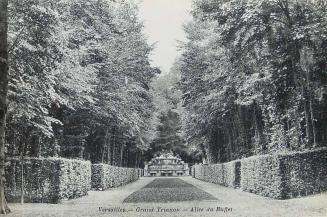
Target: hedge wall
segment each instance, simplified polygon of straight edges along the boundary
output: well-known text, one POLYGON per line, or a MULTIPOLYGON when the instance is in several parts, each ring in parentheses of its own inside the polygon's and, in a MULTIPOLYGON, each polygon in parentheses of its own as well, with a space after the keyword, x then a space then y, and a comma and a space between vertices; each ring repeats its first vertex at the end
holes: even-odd
POLYGON ((242 176, 241 185, 243 190, 264 196, 266 196, 278 199, 285 199, 317 193, 327 190, 327 148, 304 152, 299 152, 283 154, 258 156, 242 159, 241 178, 242 176))
POLYGON ((226 163, 219 164, 203 165, 194 165, 192 169, 192 177, 208 182, 209 182, 226 186, 235 188, 239 187, 240 183, 240 171, 241 163, 238 159, 237 161, 233 161, 226 163))
POLYGON ((109 188, 116 187, 138 180, 139 176, 140 176, 140 172, 138 168, 126 168, 113 166, 105 164, 93 164, 92 167, 92 188, 98 190, 104 190, 109 188))
MULTIPOLYGON (((58 158, 25 158, 23 165, 23 174, 24 202, 31 202, 57 203, 62 199, 67 199, 79 197, 87 194, 87 192, 91 187, 91 163, 87 161, 73 160, 58 158)), ((21 168, 22 168, 20 159, 8 159, 5 164, 6 180, 6 188, 5 186, 7 200, 11 202, 19 202, 21 197, 22 175, 21 168)))
POLYGON ((275 156, 267 155, 260 156, 256 156, 244 159, 242 159, 241 178, 242 176, 241 182, 241 186, 243 191, 247 191, 253 193, 274 198, 278 198, 276 196, 282 194, 282 177, 280 176, 279 163, 275 156))
POLYGON ((221 164, 201 165, 194 165, 191 170, 192 172, 192 177, 205 181, 235 188, 241 186, 242 190, 260 195, 278 199, 286 199, 318 193, 327 190, 327 148, 320 149, 303 152, 298 152, 270 155, 255 156, 237 161, 233 161, 221 164))

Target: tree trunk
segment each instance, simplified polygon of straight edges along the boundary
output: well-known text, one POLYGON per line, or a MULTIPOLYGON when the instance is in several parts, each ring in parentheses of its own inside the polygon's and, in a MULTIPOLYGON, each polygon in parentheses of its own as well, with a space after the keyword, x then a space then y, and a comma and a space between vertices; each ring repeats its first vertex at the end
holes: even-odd
POLYGON ((124 148, 124 144, 125 143, 121 144, 120 157, 120 164, 119 162, 120 167, 123 167, 123 160, 124 148))
POLYGON ((305 118, 306 127, 305 125, 306 133, 306 137, 308 142, 307 142, 306 146, 310 146, 313 141, 312 129, 310 128, 312 127, 311 124, 310 119, 311 121, 311 116, 309 106, 307 92, 309 90, 305 90, 304 86, 302 84, 302 92, 303 102, 305 118))
MULTIPOLYGON (((109 153, 108 155, 109 151, 108 140, 108 129, 105 130, 104 142, 102 146, 103 148, 102 159, 102 163, 105 163, 104 157, 105 159, 105 155, 106 153, 108 158, 109 153)), ((109 164, 108 161, 109 161, 107 158, 107 163, 109 164)))
MULTIPOLYGON (((21 204, 24 204, 24 150, 22 147, 21 156, 21 204)), ((24 146, 26 145, 24 144, 23 144, 24 146)))
POLYGON ((138 161, 139 153, 137 149, 136 153, 135 162, 134 168, 137 168, 138 166, 138 161))
POLYGON ((224 160, 222 155, 218 156, 218 153, 222 153, 221 149, 222 149, 223 142, 220 142, 220 139, 222 139, 222 133, 221 135, 219 128, 218 130, 214 130, 216 131, 212 133, 215 134, 210 139, 208 142, 208 151, 207 158, 208 164, 213 164, 218 162, 219 159, 219 163, 220 162, 224 160), (220 151, 217 150, 220 148, 220 151))
POLYGON ((137 161, 136 168, 139 168, 141 159, 141 154, 138 150, 137 155, 137 161))
POLYGON ((101 149, 101 162, 103 165, 104 161, 105 149, 105 146, 102 146, 101 149))
POLYGON ((116 137, 115 135, 116 131, 115 126, 112 131, 111 144, 111 152, 110 161, 111 163, 109 164, 115 166, 116 164, 115 160, 116 148, 116 137))
POLYGON ((263 131, 263 127, 262 120, 261 111, 258 104, 255 102, 254 101, 253 110, 254 119, 255 129, 255 136, 259 153, 256 154, 261 154, 265 152, 264 147, 263 142, 264 144, 263 131))
POLYGON ((8 80, 8 45, 7 41, 8 27, 8 19, 7 15, 8 11, 8 0, 0 0, 0 214, 6 214, 10 212, 5 196, 4 186, 5 184, 5 135, 6 122, 7 104, 8 80))
MULTIPOLYGON (((314 147, 318 146, 317 145, 317 134, 315 121, 314 114, 313 98, 311 93, 311 89, 309 81, 310 77, 309 78, 309 73, 308 71, 307 82, 308 96, 309 104, 310 114, 311 120, 310 118, 312 128, 313 144, 314 147)), ((311 143, 310 145, 312 145, 311 143)))
POLYGON ((107 154, 107 164, 111 165, 109 164, 111 164, 111 159, 110 161, 111 155, 111 142, 109 134, 109 130, 107 128, 106 133, 106 138, 107 154))
POLYGON ((111 159, 110 161, 111 157, 111 146, 109 141, 107 144, 107 164, 111 165, 109 164, 111 164, 111 159))

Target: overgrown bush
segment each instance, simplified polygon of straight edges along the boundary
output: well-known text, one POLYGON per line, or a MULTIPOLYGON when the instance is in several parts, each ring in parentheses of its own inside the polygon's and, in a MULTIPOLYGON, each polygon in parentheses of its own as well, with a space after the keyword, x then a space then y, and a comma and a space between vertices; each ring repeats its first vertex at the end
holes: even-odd
POLYGON ((91 187, 91 163, 87 161, 63 159, 64 158, 26 158, 23 162, 23 167, 21 159, 8 159, 6 162, 6 196, 9 201, 14 202, 20 201, 22 193, 21 189, 23 185, 24 201, 26 202, 57 203, 61 200, 79 197, 87 194, 91 187), (23 175, 22 172, 22 167, 23 169, 23 175))
POLYGON ((127 184, 134 181, 138 180, 139 176, 140 176, 138 168, 126 168, 113 166, 106 164, 93 164, 92 167, 92 188, 98 190, 104 190, 110 188, 116 187, 127 184))

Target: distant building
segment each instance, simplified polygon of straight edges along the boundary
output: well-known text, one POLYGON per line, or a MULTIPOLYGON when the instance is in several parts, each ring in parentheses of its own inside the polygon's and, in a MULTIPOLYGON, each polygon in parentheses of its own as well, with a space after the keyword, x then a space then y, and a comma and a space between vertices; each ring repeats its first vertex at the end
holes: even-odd
POLYGON ((167 153, 169 154, 163 154, 158 157, 153 158, 149 163, 145 165, 145 175, 148 176, 182 176, 189 175, 189 169, 188 164, 181 160, 181 158, 171 155, 173 154, 167 153))

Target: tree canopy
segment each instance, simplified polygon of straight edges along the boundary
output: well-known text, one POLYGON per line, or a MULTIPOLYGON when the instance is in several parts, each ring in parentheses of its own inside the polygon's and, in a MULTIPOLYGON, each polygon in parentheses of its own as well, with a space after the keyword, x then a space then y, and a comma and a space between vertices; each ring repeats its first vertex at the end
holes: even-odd
POLYGON ((326 73, 326 29, 327 21, 326 13, 327 5, 325 1, 261 0, 240 1, 236 0, 196 0, 192 11, 193 19, 185 28, 189 41, 183 45, 183 54, 179 66, 181 73, 181 84, 186 115, 184 126, 188 143, 203 147, 209 162, 223 162, 248 156, 259 154, 309 149, 325 145, 327 132, 326 73))
POLYGON ((115 165, 135 166, 139 165, 139 157, 141 153, 148 149, 153 137, 155 130, 153 113, 154 109, 153 97, 149 90, 150 83, 154 77, 160 70, 150 65, 149 55, 153 48, 147 43, 142 31, 143 25, 137 18, 138 9, 132 1, 102 1, 76 0, 70 1, 62 0, 53 2, 49 0, 11 0, 10 4, 9 27, 10 55, 9 107, 7 122, 7 139, 9 147, 8 152, 10 156, 58 156, 89 159, 93 162, 104 162, 115 165))

